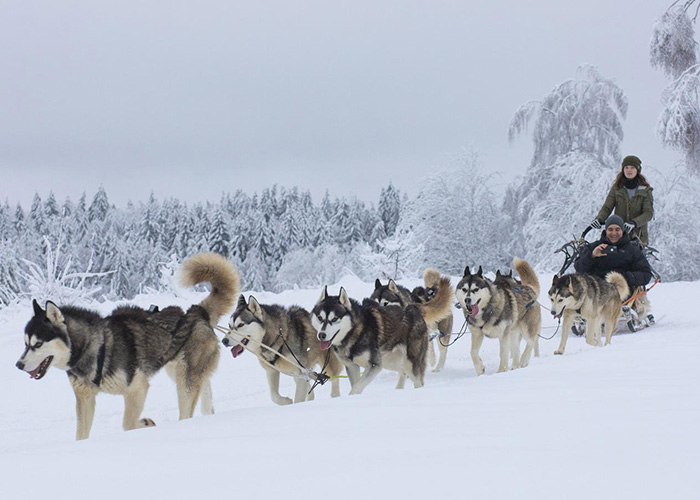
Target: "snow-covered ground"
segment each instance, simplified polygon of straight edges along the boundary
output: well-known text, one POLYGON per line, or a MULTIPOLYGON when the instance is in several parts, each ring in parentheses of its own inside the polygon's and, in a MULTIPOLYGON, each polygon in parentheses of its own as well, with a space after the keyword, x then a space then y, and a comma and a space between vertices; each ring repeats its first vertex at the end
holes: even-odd
MULTIPOLYGON (((249 352, 234 360, 225 350, 213 382, 217 415, 178 422, 174 384, 162 373, 153 379, 143 415, 154 419, 158 427, 129 432, 121 431, 123 399, 101 393, 90 440, 75 442, 74 396, 64 373, 53 368, 42 381, 31 380, 14 366, 23 349, 23 328, 32 311, 29 304, 0 312, 0 498, 178 498, 368 498, 621 499, 700 498, 700 362, 700 329, 694 315, 700 282, 659 284, 650 295, 659 324, 642 332, 614 336, 612 345, 598 349, 571 335, 565 356, 553 356, 559 338, 540 340, 541 357, 533 359, 529 367, 497 375, 498 342, 485 340, 482 352, 487 374, 476 379, 469 354, 470 340, 466 336, 450 348, 445 370, 427 374, 424 389, 394 390, 397 374, 385 371, 359 396, 348 396, 349 382, 342 380, 342 398, 331 399, 329 385, 317 389, 316 401, 279 408, 270 401, 263 370, 249 352)), ((276 294, 255 294, 261 302, 313 306, 321 290, 295 290, 276 294)), ((178 296, 140 296, 135 302, 142 306, 176 304, 185 306, 203 295, 185 292, 178 296)), ((341 283, 355 299, 369 295, 373 285, 348 278, 341 283)), ((553 334, 554 320, 544 311, 544 337, 553 334)), ((282 394, 293 395, 293 381, 283 377, 282 394)), ((95 304, 95 308, 106 314, 115 304, 95 304)), ((462 313, 455 309, 455 329, 462 324, 462 313)), ((542 276, 544 305, 549 277, 542 276)), ((401 283, 412 288, 418 280, 401 283)), ((337 294, 338 284, 328 290, 337 294)))

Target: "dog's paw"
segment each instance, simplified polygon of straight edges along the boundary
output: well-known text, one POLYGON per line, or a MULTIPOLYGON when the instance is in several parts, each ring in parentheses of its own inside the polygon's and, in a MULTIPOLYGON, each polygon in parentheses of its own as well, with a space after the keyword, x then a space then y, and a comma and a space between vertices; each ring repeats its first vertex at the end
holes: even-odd
POLYGON ((293 400, 291 398, 285 397, 279 397, 281 398, 275 400, 274 402, 278 405, 282 406, 287 405, 293 404, 293 400))
POLYGON ((139 421, 140 428, 141 427, 152 427, 156 426, 155 422, 152 419, 148 418, 144 418, 139 421))
POLYGON ((564 354, 564 350, 562 349, 558 349, 554 351, 554 354, 557 355, 562 355, 564 354))
POLYGON ((588 340, 587 338, 586 343, 592 346, 596 346, 600 344, 599 343, 596 339, 590 340, 588 340))
POLYGON ((432 369, 433 374, 434 373, 437 373, 441 371, 441 368, 440 367, 436 367, 432 369))

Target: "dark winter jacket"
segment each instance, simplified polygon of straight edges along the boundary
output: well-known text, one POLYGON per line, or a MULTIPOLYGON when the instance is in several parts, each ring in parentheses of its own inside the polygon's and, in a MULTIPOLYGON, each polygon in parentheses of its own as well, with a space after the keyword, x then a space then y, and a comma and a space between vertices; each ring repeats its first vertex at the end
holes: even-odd
POLYGON ((636 227, 637 235, 644 244, 648 244, 649 238, 647 224, 652 218, 654 214, 653 209, 653 188, 639 185, 632 199, 629 198, 627 191, 624 186, 618 189, 613 185, 608 194, 603 206, 596 217, 602 224, 610 216, 614 208, 614 213, 619 216, 626 222, 634 221, 636 227))
POLYGON ((602 238, 595 242, 588 244, 581 252, 574 265, 577 272, 592 274, 604 279, 609 272, 616 271, 623 275, 630 286, 630 290, 638 286, 643 286, 649 283, 652 277, 650 266, 643 254, 639 244, 631 240, 625 235, 614 245, 609 242, 603 233, 602 238), (595 258, 592 255, 593 250, 602 243, 609 245, 608 249, 613 248, 606 256, 595 258))

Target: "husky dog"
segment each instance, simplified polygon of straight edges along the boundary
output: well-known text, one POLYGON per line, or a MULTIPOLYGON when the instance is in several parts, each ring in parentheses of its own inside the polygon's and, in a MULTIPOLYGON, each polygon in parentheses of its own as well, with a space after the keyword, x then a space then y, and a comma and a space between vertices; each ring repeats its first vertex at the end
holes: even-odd
POLYGON ((372 300, 365 299, 361 305, 356 301, 349 298, 345 289, 341 288, 338 296, 329 296, 325 287, 311 314, 311 321, 316 330, 321 349, 326 350, 332 347, 346 368, 351 385, 351 394, 360 394, 383 368, 407 375, 416 387, 423 387, 424 381, 429 325, 433 325, 448 315, 451 309, 452 293, 448 277, 441 277, 435 298, 425 304, 409 304, 403 309, 395 305, 381 307, 372 300), (366 368, 360 377, 360 367, 366 368))
POLYGON ((218 321, 232 306, 239 291, 239 276, 232 264, 222 256, 214 253, 204 253, 193 256, 182 264, 180 280, 184 287, 206 282, 211 283, 211 292, 200 304, 191 306, 186 313, 175 306, 151 313, 137 307, 118 307, 106 318, 92 311, 72 306, 58 306, 49 301, 43 310, 34 299, 34 315, 26 325, 24 338, 26 347, 16 366, 37 380, 42 378, 52 366, 66 371, 76 397, 77 428, 76 437, 79 441, 89 437, 94 415, 96 395, 100 392, 123 395, 125 402, 123 429, 128 430, 156 425, 150 418, 140 418, 149 386, 148 380, 163 367, 176 382, 180 419, 192 417, 197 401, 201 398, 203 414, 214 413, 210 378, 217 366, 219 357, 218 339, 213 330, 218 321))
MULTIPOLYGON (((453 315, 451 310, 449 315, 437 323, 437 328, 439 335, 437 338, 440 354, 437 364, 432 371, 437 372, 441 371, 444 367, 453 327, 453 315)), ((434 270, 427 270, 424 274, 424 287, 415 287, 410 294, 414 303, 426 303, 434 297, 437 291, 437 286, 440 276, 438 272, 434 270)), ((433 351, 431 342, 429 351, 433 351)))
MULTIPOLYGON (((272 401, 279 405, 291 404, 292 400, 279 394, 280 372, 293 376, 296 384, 295 403, 313 399, 313 392, 309 394, 310 386, 308 381, 300 377, 305 374, 299 366, 288 361, 269 350, 264 348, 261 344, 270 347, 286 358, 293 360, 295 356, 305 369, 311 369, 316 365, 323 366, 328 358, 326 369, 331 376, 339 375, 343 367, 333 352, 322 353, 316 338, 316 333, 311 323, 308 310, 295 306, 286 309, 279 305, 262 305, 251 295, 247 304, 245 299, 241 294, 236 308, 229 321, 230 332, 221 340, 224 345, 230 348, 234 359, 244 351, 244 345, 259 357, 260 363, 266 372, 272 401)), ((331 397, 340 396, 339 379, 333 378, 331 397)))
POLYGON ((537 300, 540 288, 538 279, 531 266, 525 261, 515 258, 514 266, 522 282, 519 288, 506 284, 497 285, 492 281, 484 277, 481 266, 475 274, 471 273, 469 267, 465 268, 464 276, 456 288, 456 296, 461 306, 470 329, 472 336, 471 355, 477 375, 482 375, 486 369, 478 353, 485 337, 500 339, 500 360, 498 372, 502 372, 508 370, 509 356, 513 358, 512 368, 527 366, 532 349, 535 348, 541 325, 541 315, 537 300), (527 344, 521 359, 519 351, 519 341, 521 335, 527 344))
MULTIPOLYGON (((513 276, 513 271, 511 268, 507 274, 501 274, 499 269, 497 271, 494 280, 494 284, 498 287, 504 287, 509 289, 515 293, 519 293, 522 287, 522 282, 513 276)), ((534 353, 535 357, 539 357, 539 335, 537 335, 534 340, 534 353)), ((524 352, 521 358, 521 366, 526 366, 529 360, 523 359, 525 354, 524 352), (523 360, 525 364, 523 365, 523 360)), ((519 339, 515 341, 519 343, 519 339)))
POLYGON ((629 287, 626 280, 620 273, 612 272, 607 275, 605 280, 595 276, 586 274, 573 274, 561 276, 555 275, 550 289, 548 293, 551 303, 551 312, 554 318, 563 318, 562 335, 559 347, 553 354, 563 354, 565 350, 567 339, 575 320, 580 318, 586 321, 586 342, 592 345, 601 345, 601 322, 605 325, 606 338, 605 345, 609 344, 621 313, 622 300, 629 294, 629 287))
MULTIPOLYGON (((392 305, 404 308, 408 305, 419 301, 415 300, 411 291, 404 287, 395 283, 394 279, 390 279, 386 285, 382 285, 381 280, 375 279, 375 288, 369 299, 375 301, 382 307, 392 305)), ((428 345, 428 363, 433 366, 436 360, 435 351, 431 341, 428 345)), ((405 381, 405 377, 403 374, 398 387, 402 388, 405 381)), ((428 332, 429 334, 433 331, 429 328, 428 332)), ((421 302, 422 303, 427 302, 427 299, 421 302)), ((435 271, 438 276, 439 279, 439 273, 435 271)))

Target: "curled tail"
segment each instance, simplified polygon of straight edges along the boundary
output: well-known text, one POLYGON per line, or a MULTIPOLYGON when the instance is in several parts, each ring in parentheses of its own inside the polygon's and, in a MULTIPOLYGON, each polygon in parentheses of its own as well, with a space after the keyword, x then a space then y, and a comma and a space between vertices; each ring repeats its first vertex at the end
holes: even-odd
POLYGON ((436 330, 436 323, 449 316, 452 310, 453 297, 453 293, 449 277, 441 276, 433 269, 427 269, 424 274, 424 279, 427 286, 437 286, 437 292, 431 300, 423 304, 417 304, 421 311, 430 331, 436 330), (428 285, 428 278, 433 276, 434 281, 428 285), (438 277, 436 280, 433 273, 437 273, 438 277))
POLYGON ((435 269, 429 268, 424 271, 424 284, 426 288, 437 287, 441 276, 440 272, 435 269))
POLYGON ((516 257, 513 262, 513 265, 523 285, 531 287, 535 292, 538 297, 540 293, 540 284, 537 276, 530 264, 524 260, 516 257))
POLYGON ((211 286, 211 292, 199 305, 206 310, 210 318, 210 323, 213 327, 218 323, 219 319, 230 310, 240 292, 240 281, 238 272, 230 261, 220 254, 211 252, 197 254, 184 261, 180 271, 180 283, 187 288, 200 283, 210 282, 211 286))
POLYGON ((610 272, 606 277, 607 282, 614 286, 620 296, 621 300, 625 300, 630 293, 629 285, 623 275, 617 272, 610 272))

